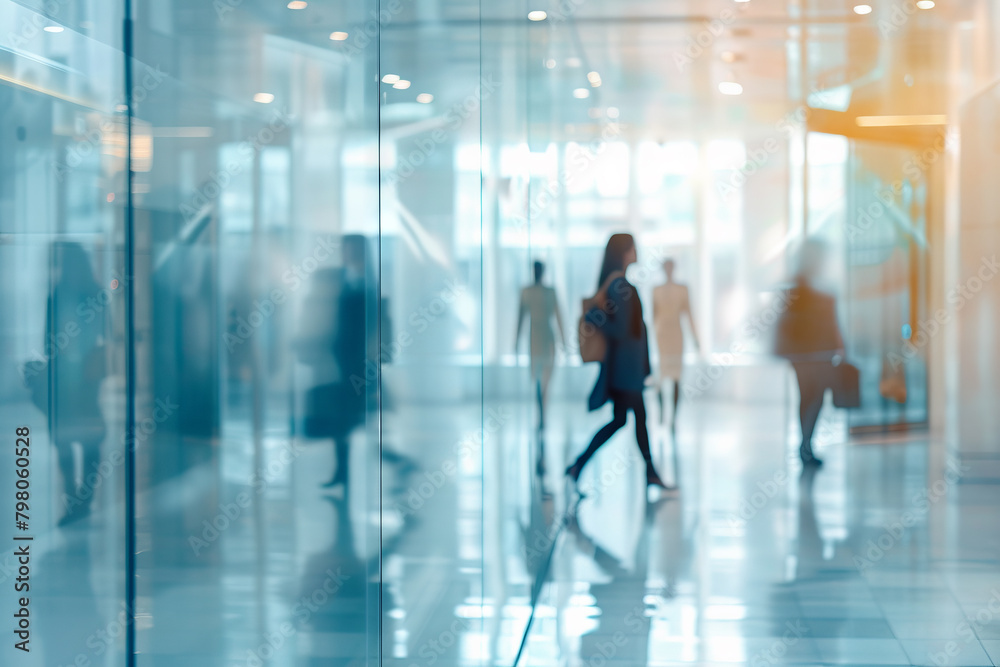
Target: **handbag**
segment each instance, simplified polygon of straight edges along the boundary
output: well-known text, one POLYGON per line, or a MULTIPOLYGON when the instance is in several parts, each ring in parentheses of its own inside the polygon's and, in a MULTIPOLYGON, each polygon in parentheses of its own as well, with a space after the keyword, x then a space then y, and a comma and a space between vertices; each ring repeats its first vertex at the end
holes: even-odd
POLYGON ((349 382, 333 382, 315 386, 308 390, 305 399, 305 413, 303 421, 303 434, 309 438, 327 438, 344 436, 364 421, 366 396, 354 390, 349 382))
POLYGON ((839 408, 857 408, 861 406, 860 387, 860 370, 855 366, 847 362, 843 362, 833 368, 833 382, 831 387, 833 395, 833 404, 839 408))
POLYGON ((598 327, 587 320, 588 315, 594 310, 603 311, 607 300, 607 291, 611 283, 619 277, 625 276, 623 271, 616 271, 609 275, 594 296, 582 299, 581 315, 578 322, 578 336, 580 355, 583 362, 604 362, 607 350, 607 340, 598 327))
POLYGON ((883 397, 894 401, 900 404, 905 404, 907 399, 907 391, 905 371, 905 367, 901 365, 897 369, 893 369, 887 358, 884 358, 882 364, 882 371, 879 386, 879 392, 883 397))

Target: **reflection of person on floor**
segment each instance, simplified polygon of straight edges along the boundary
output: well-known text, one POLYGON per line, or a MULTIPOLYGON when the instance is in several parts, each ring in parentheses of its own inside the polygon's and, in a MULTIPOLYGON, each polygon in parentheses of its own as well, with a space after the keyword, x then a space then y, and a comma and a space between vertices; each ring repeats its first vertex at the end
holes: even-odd
POLYGON ((673 386, 671 422, 671 431, 676 431, 676 417, 680 394, 680 383, 683 367, 684 337, 681 320, 682 316, 686 317, 695 345, 700 347, 695 324, 691 311, 688 287, 673 281, 675 263, 671 258, 662 263, 667 282, 654 288, 653 297, 654 328, 660 358, 657 384, 662 420, 666 422, 666 413, 663 386, 664 380, 670 380, 673 386))
POLYGON ((651 620, 647 613, 647 605, 650 546, 649 523, 655 509, 654 505, 646 504, 646 527, 641 531, 635 552, 635 566, 631 571, 625 568, 617 558, 584 532, 575 520, 567 524, 568 535, 574 537, 577 550, 593 559, 594 563, 611 579, 607 582, 590 584, 589 591, 595 598, 595 607, 600 610, 599 627, 581 637, 579 658, 583 665, 647 665, 651 620))
POLYGON ((535 387, 539 413, 539 431, 544 427, 544 410, 548 388, 554 367, 556 351, 556 335, 552 325, 554 319, 560 343, 564 343, 564 331, 555 289, 541 284, 546 265, 537 260, 534 264, 534 283, 522 289, 521 294, 515 346, 519 343, 525 319, 530 319, 529 352, 530 358, 531 378, 535 387))
POLYGON ((833 296, 818 291, 813 285, 814 276, 821 265, 821 247, 811 243, 804 248, 800 268, 795 278, 795 285, 789 290, 787 310, 779 321, 777 335, 777 353, 791 362, 796 375, 800 393, 800 405, 799 412, 802 437, 799 453, 804 465, 821 465, 823 461, 815 456, 812 447, 812 437, 822 406, 826 389, 832 386, 834 378, 833 358, 844 355, 844 346, 837 318, 836 303, 833 296))
POLYGON ((605 358, 601 363, 600 373, 589 400, 589 410, 597 410, 610 400, 613 404, 613 419, 596 433, 588 447, 573 464, 566 469, 566 474, 576 483, 584 467, 597 450, 625 425, 629 409, 634 413, 637 443, 646 466, 646 484, 666 488, 656 471, 651 457, 644 404, 642 393, 646 377, 650 375, 650 368, 647 333, 638 292, 624 276, 626 268, 637 260, 636 247, 632 236, 628 234, 614 234, 608 242, 598 283, 598 297, 604 308, 595 308, 586 314, 587 322, 602 333, 607 343, 605 358))
POLYGON ((53 349, 49 355, 50 419, 52 441, 56 448, 64 486, 63 504, 67 510, 58 525, 64 525, 89 514, 93 493, 92 489, 78 487, 76 480, 76 459, 72 445, 78 442, 82 451, 82 476, 84 481, 97 467, 100 448, 106 431, 98 399, 105 372, 102 319, 91 309, 78 310, 88 300, 97 298, 101 289, 94 277, 87 253, 78 243, 59 243, 52 245, 53 287, 47 302, 46 339, 53 349), (68 344, 59 348, 56 341, 68 336, 68 344))

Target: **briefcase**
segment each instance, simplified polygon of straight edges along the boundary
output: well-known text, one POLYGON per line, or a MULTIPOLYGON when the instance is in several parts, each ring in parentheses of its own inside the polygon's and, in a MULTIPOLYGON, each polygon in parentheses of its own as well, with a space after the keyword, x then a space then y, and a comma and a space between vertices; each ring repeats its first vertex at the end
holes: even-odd
POLYGON ((856 408, 861 406, 860 387, 860 373, 857 367, 849 363, 843 362, 833 368, 833 377, 832 388, 834 405, 839 408, 856 408))

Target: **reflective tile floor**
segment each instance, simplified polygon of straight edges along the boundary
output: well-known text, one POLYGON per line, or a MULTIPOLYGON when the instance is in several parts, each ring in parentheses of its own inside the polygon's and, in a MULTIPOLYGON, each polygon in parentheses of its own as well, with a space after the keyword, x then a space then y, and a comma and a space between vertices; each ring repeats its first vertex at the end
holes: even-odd
MULTIPOLYGON (((680 493, 663 495, 643 489, 643 469, 629 424, 599 452, 581 478, 582 500, 567 486, 561 472, 610 414, 584 412, 577 403, 553 402, 542 439, 535 433, 531 404, 436 405, 398 410, 383 421, 384 447, 408 458, 374 456, 375 430, 355 433, 348 492, 322 490, 333 468, 332 447, 322 442, 290 442, 277 432, 264 438, 256 459, 240 418, 227 425, 211 459, 138 488, 138 665, 203 667, 394 664, 402 667, 520 665, 1000 665, 1000 485, 964 482, 939 443, 921 434, 885 442, 846 443, 841 415, 827 408, 817 436, 824 467, 804 475, 794 457, 796 430, 790 409, 780 404, 741 405, 704 401, 681 406, 676 437, 680 493)), ((120 479, 113 475, 98 496, 99 507, 90 518, 56 529, 59 508, 48 510, 37 544, 37 651, 16 665, 123 665, 123 571, 120 479)), ((670 431, 653 428, 655 458, 665 478, 675 479, 670 431)), ((39 432, 37 471, 53 464, 39 432)), ((56 472, 40 475, 40 486, 57 484, 56 472)))

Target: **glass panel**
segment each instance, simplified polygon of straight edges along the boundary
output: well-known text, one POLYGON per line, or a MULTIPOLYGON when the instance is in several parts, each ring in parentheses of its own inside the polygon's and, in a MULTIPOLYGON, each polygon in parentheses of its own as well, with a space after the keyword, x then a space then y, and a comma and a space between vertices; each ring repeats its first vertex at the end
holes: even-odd
POLYGON ((847 413, 850 428, 882 429, 927 423, 927 339, 926 296, 924 259, 926 250, 927 180, 922 170, 912 168, 919 163, 919 153, 906 147, 854 141, 848 166, 848 218, 842 235, 846 270, 846 318, 845 341, 850 360, 861 369, 862 407, 847 413))
POLYGON ((123 223, 126 198, 124 92, 120 36, 121 8, 117 2, 65 3, 18 3, 2 0, 0 8, 0 178, 0 313, 0 352, 5 370, 0 381, 0 436, 4 444, 0 465, 3 515, 11 522, 0 547, 0 576, 6 632, 0 656, 3 665, 124 664, 125 593, 124 430, 125 294, 132 277, 125 273, 123 223))
MULTIPOLYGON (((394 479, 382 474, 380 392, 380 321, 391 306, 381 287, 393 279, 378 261, 386 250, 379 242, 378 2, 322 8, 302 2, 265 7, 258 3, 220 2, 195 5, 139 1, 136 6, 134 71, 138 86, 156 71, 160 77, 135 93, 135 228, 137 414, 150 433, 137 458, 138 665, 315 664, 332 659, 375 664, 383 657, 379 628, 391 625, 380 602, 382 559, 398 536, 392 527, 383 534, 379 507, 388 506, 394 479), (177 406, 163 419, 162 405, 177 406)), ((381 22, 413 18, 394 14, 381 22)))

